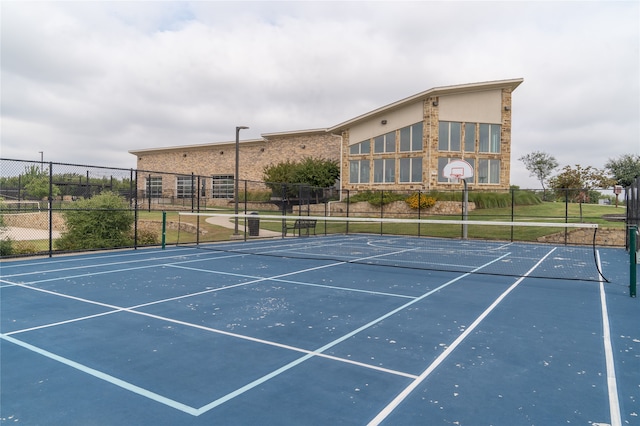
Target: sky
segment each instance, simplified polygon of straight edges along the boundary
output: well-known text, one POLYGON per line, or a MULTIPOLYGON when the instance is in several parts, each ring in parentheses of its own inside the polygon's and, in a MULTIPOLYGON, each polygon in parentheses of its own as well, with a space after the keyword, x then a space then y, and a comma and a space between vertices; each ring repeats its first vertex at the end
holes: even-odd
POLYGON ((435 87, 519 78, 525 81, 513 92, 512 121, 511 183, 524 188, 541 188, 518 158, 537 150, 553 155, 561 167, 579 165, 602 169, 608 160, 640 152, 640 2, 636 1, 416 1, 296 2, 150 1, 92 1, 42 2, 1 0, 0 5, 0 127, 0 157, 5 158, 127 168, 136 168, 136 158, 129 150, 235 141, 235 126, 249 126, 240 134, 242 139, 259 138, 261 134, 330 127, 393 102, 435 87))

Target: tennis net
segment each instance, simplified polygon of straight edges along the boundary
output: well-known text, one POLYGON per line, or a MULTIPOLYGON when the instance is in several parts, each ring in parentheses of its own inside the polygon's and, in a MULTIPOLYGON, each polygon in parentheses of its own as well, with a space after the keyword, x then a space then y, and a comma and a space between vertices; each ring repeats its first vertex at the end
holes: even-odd
POLYGON ((178 238, 178 246, 193 246, 211 250, 251 255, 270 256, 441 271, 513 276, 524 276, 591 281, 607 280, 601 273, 596 245, 598 224, 543 222, 516 222, 460 220, 303 216, 203 213, 179 213, 182 221, 226 228, 230 233, 237 220, 238 234, 227 238, 226 244, 220 244, 222 239, 212 233, 199 235, 195 242, 192 236, 178 238), (252 240, 258 237, 272 237, 268 239, 252 240))

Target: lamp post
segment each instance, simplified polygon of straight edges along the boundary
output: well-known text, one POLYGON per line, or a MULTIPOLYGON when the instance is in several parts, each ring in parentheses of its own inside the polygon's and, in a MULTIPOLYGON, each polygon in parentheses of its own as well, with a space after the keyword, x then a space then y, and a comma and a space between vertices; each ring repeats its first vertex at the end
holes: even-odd
POLYGON ((39 152, 41 159, 41 174, 43 171, 43 151, 39 151, 39 152))
POLYGON ((240 130, 246 129, 250 128, 245 126, 237 126, 236 129, 235 152, 235 199, 235 212, 234 231, 234 235, 239 235, 238 224, 238 212, 239 190, 239 136, 240 130))

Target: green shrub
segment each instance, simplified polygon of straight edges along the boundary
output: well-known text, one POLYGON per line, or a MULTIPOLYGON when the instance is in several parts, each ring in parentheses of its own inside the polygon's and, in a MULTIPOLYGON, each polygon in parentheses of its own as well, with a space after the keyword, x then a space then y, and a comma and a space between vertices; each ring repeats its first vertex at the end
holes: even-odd
POLYGON ((56 242, 56 247, 61 250, 77 250, 124 247, 128 247, 133 245, 131 230, 134 221, 134 217, 125 199, 112 192, 105 192, 92 198, 75 202, 72 210, 64 211, 63 215, 65 219, 67 229, 56 242))
POLYGON ((13 254, 14 254, 13 241, 12 239, 8 238, 3 238, 5 239, 0 239, 0 256, 9 256, 13 254))
POLYGON ((392 202, 397 201, 404 201, 408 197, 404 194, 389 191, 385 192, 381 191, 363 191, 353 196, 349 197, 349 202, 357 202, 364 201, 368 202, 372 205, 378 207, 382 205, 386 205, 392 202))
POLYGON ((151 230, 145 229, 139 229, 137 235, 137 245, 155 245, 159 243, 159 238, 157 233, 151 230))
POLYGON ((14 241, 14 247, 13 254, 18 255, 36 254, 39 250, 38 248, 33 242, 27 241, 14 241))

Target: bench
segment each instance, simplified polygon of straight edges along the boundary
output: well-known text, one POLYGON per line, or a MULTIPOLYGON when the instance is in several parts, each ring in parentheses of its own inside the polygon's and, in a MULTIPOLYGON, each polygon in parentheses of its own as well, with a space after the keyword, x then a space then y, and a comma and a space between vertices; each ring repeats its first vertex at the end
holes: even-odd
POLYGON ((297 229, 298 233, 298 237, 302 235, 302 229, 306 229, 306 235, 309 236, 309 230, 312 229, 313 231, 313 235, 316 235, 316 231, 315 231, 317 220, 305 219, 296 219, 294 225, 285 225, 285 237, 289 229, 293 230, 294 236, 297 229))

